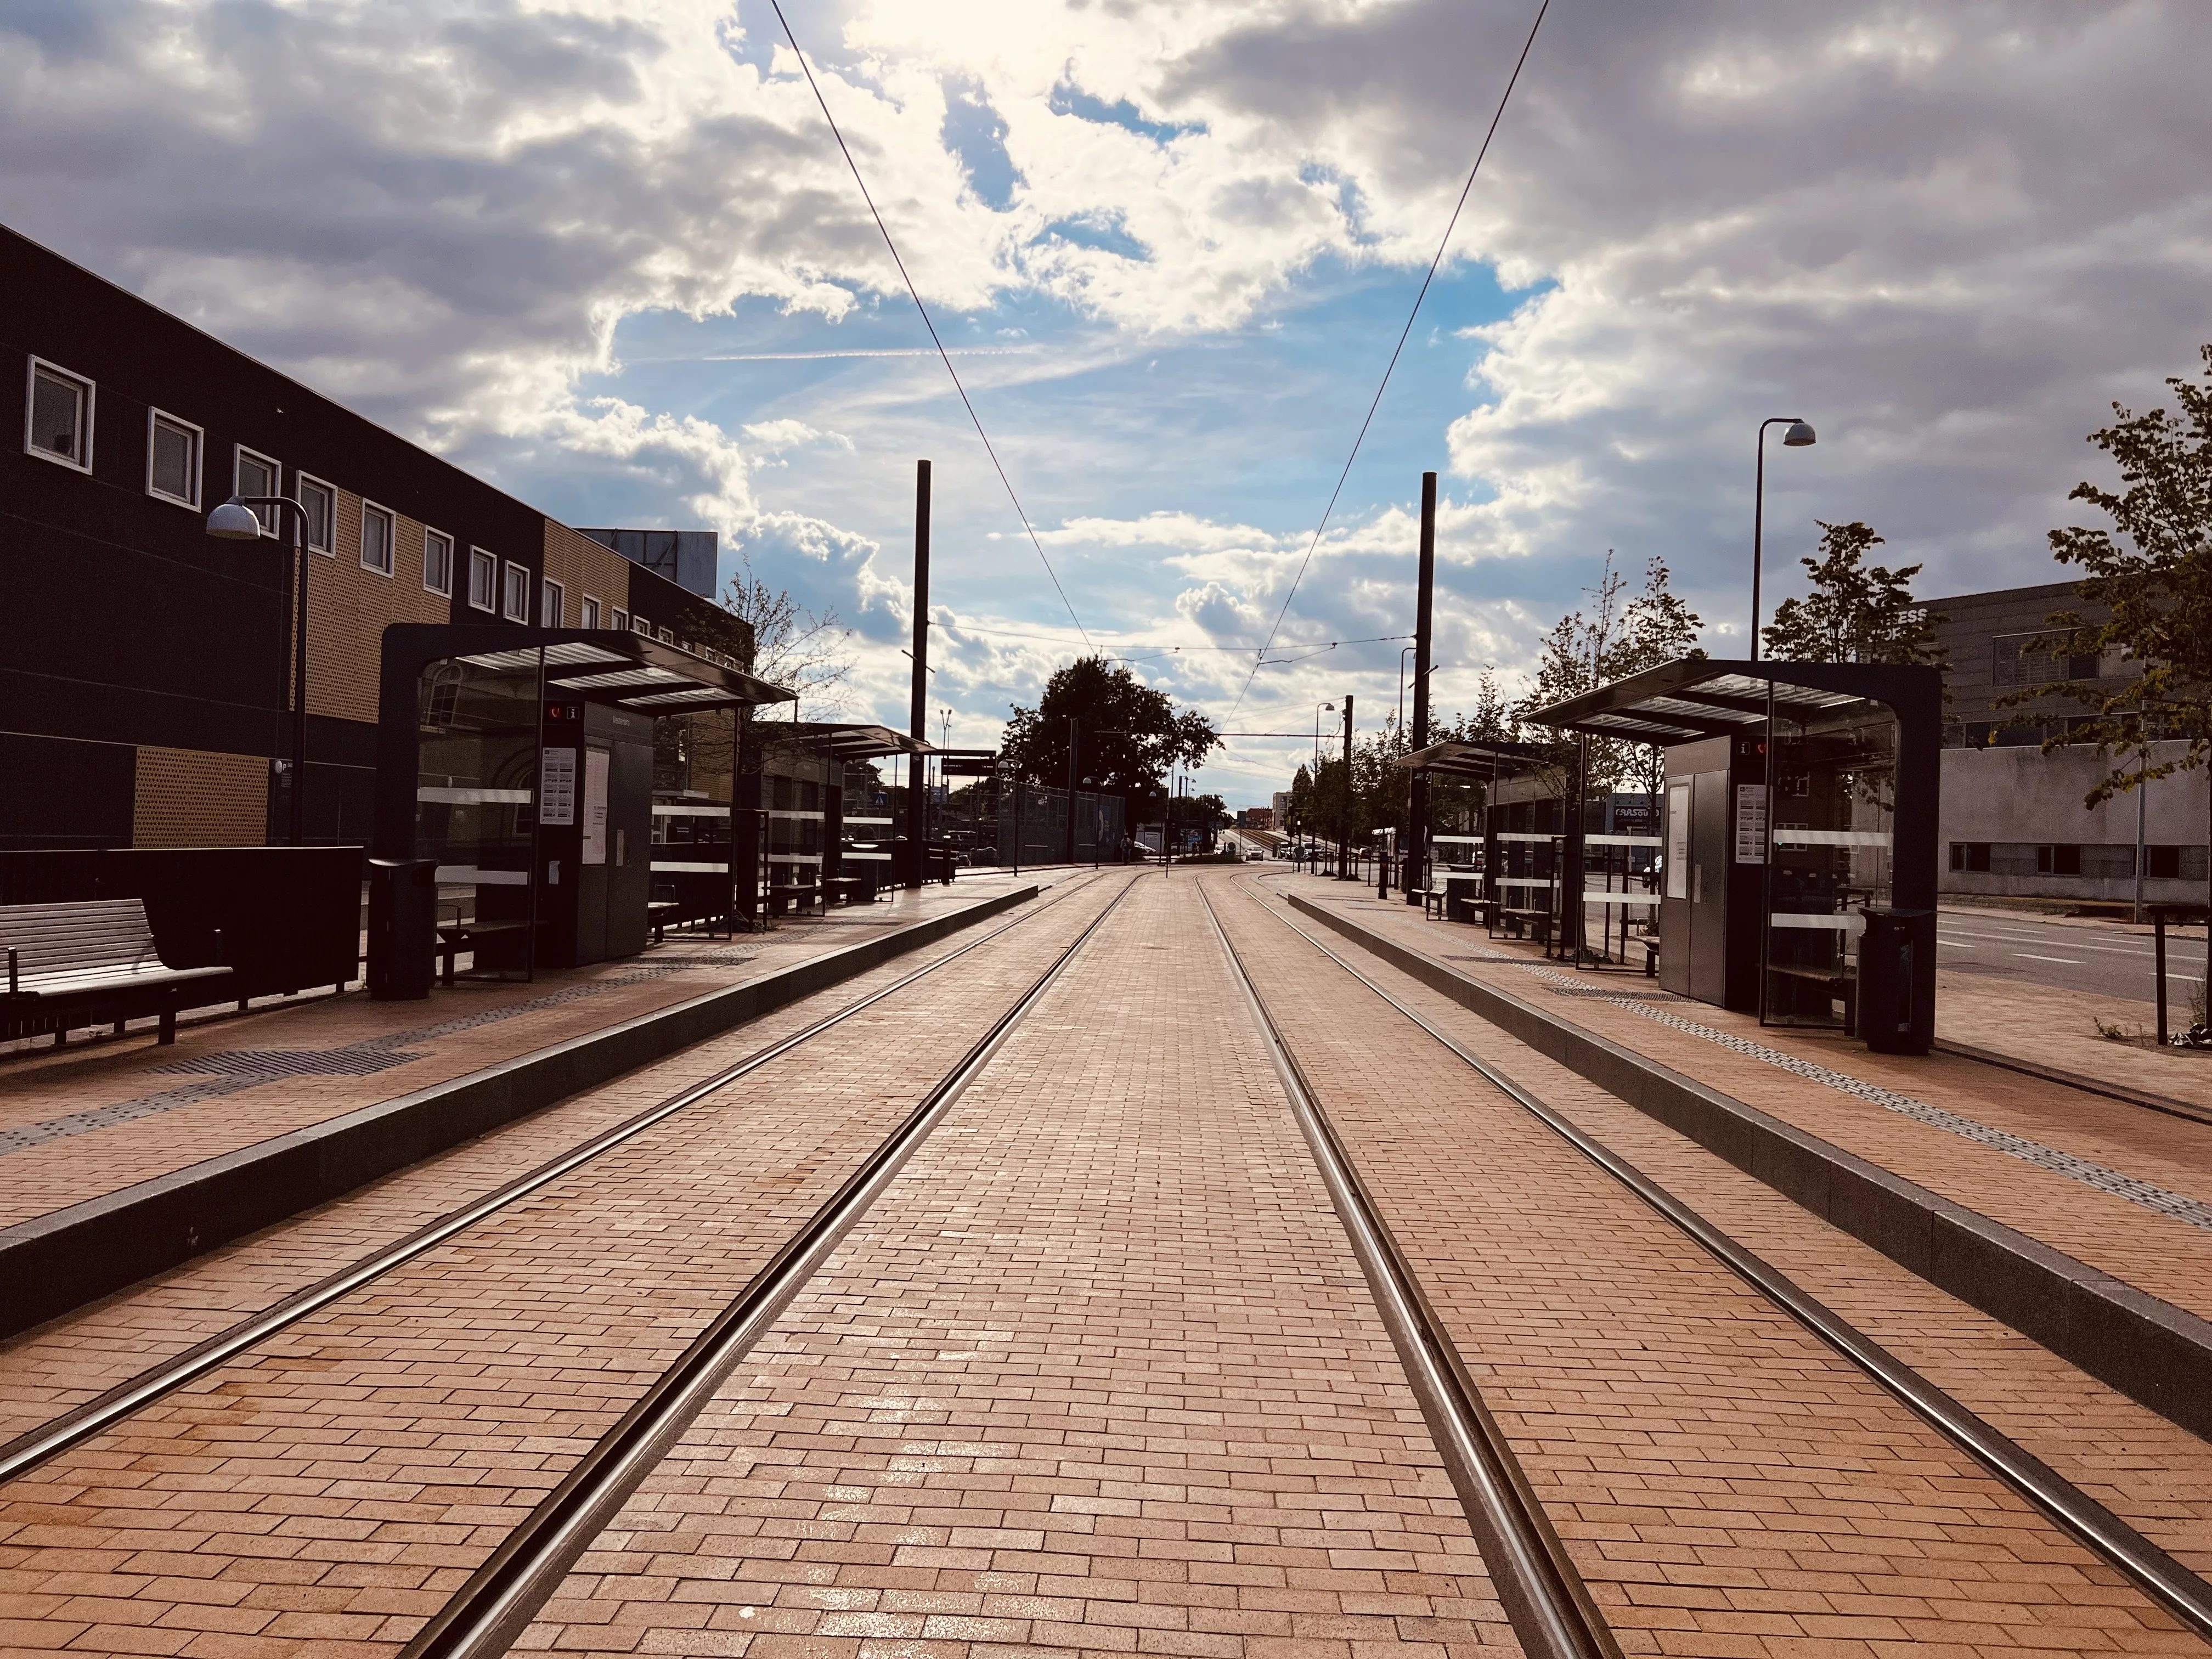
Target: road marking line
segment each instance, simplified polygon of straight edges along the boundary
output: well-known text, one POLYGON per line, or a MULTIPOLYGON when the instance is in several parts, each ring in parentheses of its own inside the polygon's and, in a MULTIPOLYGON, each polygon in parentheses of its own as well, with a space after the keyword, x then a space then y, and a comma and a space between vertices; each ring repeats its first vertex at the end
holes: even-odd
POLYGON ((2021 952, 2013 952, 2014 957, 2074 965, 2085 965, 2081 959, 2064 958, 2021 952))

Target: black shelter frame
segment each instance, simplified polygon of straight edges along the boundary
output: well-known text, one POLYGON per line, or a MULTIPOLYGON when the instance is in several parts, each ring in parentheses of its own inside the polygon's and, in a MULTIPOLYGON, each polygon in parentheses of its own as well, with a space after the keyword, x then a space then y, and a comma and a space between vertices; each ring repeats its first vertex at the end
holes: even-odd
MULTIPOLYGON (((1765 1022, 1770 1004, 1769 939, 1776 903, 1772 763, 1778 738, 1838 730, 1880 707, 1894 720, 1887 877, 1890 910, 1933 914, 1936 901, 1942 694, 1942 671, 1934 665, 1691 659, 1671 662, 1534 713, 1530 720, 1565 732, 1672 748, 1719 738, 1755 766, 1761 801, 1756 990, 1729 989, 1724 1006, 1757 1010, 1765 1022)), ((1927 1001, 1925 1024, 1932 1027, 1933 967, 1922 963, 1923 985, 1913 994, 1927 1001)), ((1568 881, 1580 883, 1579 849, 1570 845, 1568 881)), ((1749 939, 1731 927, 1730 954, 1741 955, 1749 939)), ((1742 986, 1741 968, 1731 969, 1731 988, 1742 986)))
MULTIPOLYGON (((573 712, 580 727, 582 706, 594 703, 645 718, 795 702, 798 693, 641 633, 488 624, 398 623, 386 628, 381 643, 375 809, 370 854, 380 860, 408 860, 416 857, 422 722, 421 690, 426 670, 448 661, 489 672, 534 676, 536 730, 526 786, 531 799, 530 853, 521 909, 527 922, 521 967, 535 973, 543 860, 539 845, 538 758, 544 754, 547 720, 573 712)), ((738 822, 733 787, 731 838, 736 846, 738 822)))

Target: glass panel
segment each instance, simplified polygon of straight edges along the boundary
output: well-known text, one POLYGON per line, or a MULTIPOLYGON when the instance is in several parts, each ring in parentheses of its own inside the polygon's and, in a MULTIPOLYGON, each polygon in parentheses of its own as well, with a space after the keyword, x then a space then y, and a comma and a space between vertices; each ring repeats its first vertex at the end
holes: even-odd
POLYGON ((84 392, 82 385, 41 368, 35 372, 31 439, 32 447, 82 464, 84 392))
POLYGON ((1774 790, 1766 883, 1768 906, 1763 1018, 1769 1024, 1854 1028, 1862 909, 1890 904, 1894 799, 1896 721, 1885 709, 1871 708, 1849 721, 1810 729, 1778 720, 1772 745, 1774 790))
POLYGON ((331 492, 325 486, 302 479, 298 483, 298 498, 305 518, 307 544, 317 550, 328 551, 332 546, 331 533, 334 502, 331 492))
POLYGON ((448 595, 451 591, 453 545, 451 538, 435 532, 426 533, 424 580, 427 590, 448 595))
POLYGON ((489 611, 494 609, 495 603, 496 564, 491 555, 472 549, 469 600, 472 606, 489 611))
POLYGON ((507 568, 504 601, 504 614, 507 620, 526 622, 528 615, 528 592, 529 572, 520 566, 510 565, 507 568))
POLYGON ((380 509, 370 507, 363 511, 361 561, 363 568, 390 574, 392 564, 392 521, 391 516, 380 509))
POLYGON ((415 855, 436 860, 444 898, 455 900, 455 887, 474 890, 476 915, 485 919, 526 917, 538 768, 538 677, 535 667, 495 671, 450 659, 426 668, 418 686, 418 778, 415 855))
MULTIPOLYGON (((279 493, 277 472, 275 465, 258 457, 241 452, 237 458, 237 493, 243 496, 273 496, 279 493)), ((265 506, 252 508, 265 534, 275 534, 278 530, 276 507, 265 506)))
POLYGON ((196 501, 198 434, 156 416, 153 426, 151 483, 154 490, 185 501, 196 501))

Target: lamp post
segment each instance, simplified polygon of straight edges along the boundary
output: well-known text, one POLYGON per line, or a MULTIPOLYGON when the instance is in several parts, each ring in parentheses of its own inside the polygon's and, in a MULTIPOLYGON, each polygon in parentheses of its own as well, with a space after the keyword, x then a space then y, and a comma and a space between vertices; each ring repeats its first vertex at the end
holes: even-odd
POLYGON ((1759 660, 1763 511, 1764 442, 1767 428, 1778 423, 1788 426, 1783 441, 1785 447, 1812 447, 1816 441, 1815 431, 1800 417, 1770 417, 1761 422, 1758 434, 1754 515, 1754 536, 1750 647, 1748 655, 1753 661, 1759 660))
POLYGON ((206 532, 216 538, 258 541, 264 529, 253 507, 273 507, 283 510, 292 532, 292 573, 295 591, 291 778, 288 835, 291 845, 305 845, 306 709, 307 645, 307 573, 305 562, 305 510, 296 501, 281 496, 233 497, 209 514, 206 532))
POLYGON ((1334 712, 1335 705, 1328 701, 1316 703, 1314 716, 1314 734, 1312 756, 1314 770, 1317 773, 1320 763, 1319 757, 1319 714, 1322 712, 1334 712))
POLYGON ((1405 730, 1404 696, 1405 692, 1407 658, 1418 648, 1418 645, 1401 647, 1398 696, 1397 725, 1399 732, 1402 735, 1405 730))

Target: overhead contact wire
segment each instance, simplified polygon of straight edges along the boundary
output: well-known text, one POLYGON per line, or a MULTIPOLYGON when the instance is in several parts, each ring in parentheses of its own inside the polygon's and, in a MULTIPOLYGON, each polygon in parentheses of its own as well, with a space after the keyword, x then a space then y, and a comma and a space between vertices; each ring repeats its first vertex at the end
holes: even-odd
POLYGON ((1233 720, 1273 645, 1337 503, 1437 270, 1533 46, 1550 0, 1541 0, 1534 21, 1492 118, 1474 161, 1393 351, 1289 592, 1285 596, 1267 641, 1259 652, 1253 668, 1227 718, 1233 720))
POLYGON ((1033 546, 1089 652, 1096 650, 1048 558, 969 396, 855 161, 778 1, 770 3, 811 89, 941 360, 1033 546))

